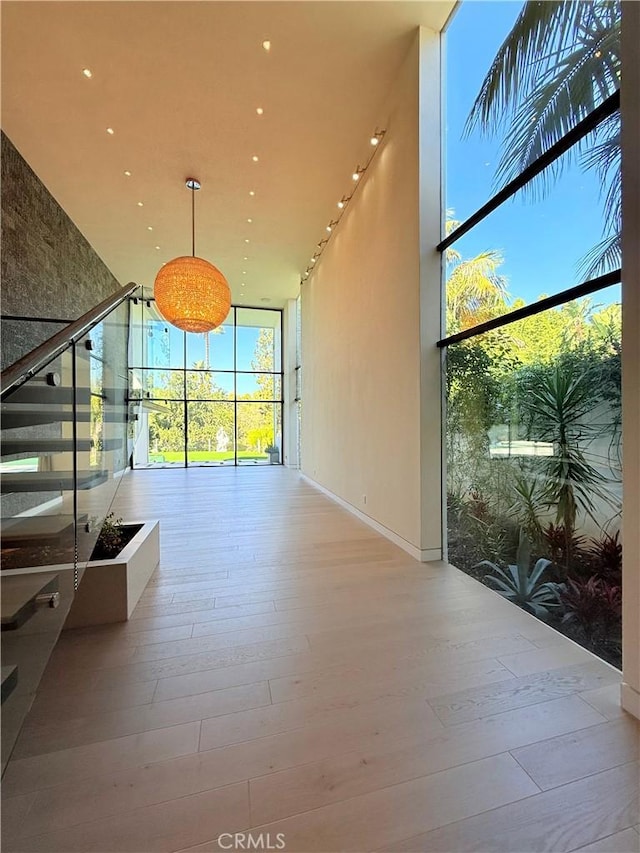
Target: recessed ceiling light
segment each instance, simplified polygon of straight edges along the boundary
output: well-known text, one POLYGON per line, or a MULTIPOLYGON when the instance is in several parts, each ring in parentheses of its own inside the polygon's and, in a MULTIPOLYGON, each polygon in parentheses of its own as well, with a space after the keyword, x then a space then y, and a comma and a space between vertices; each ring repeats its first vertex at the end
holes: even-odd
POLYGON ((143 202, 139 201, 137 204, 137 206, 141 207, 143 206, 143 202))
POLYGON ((158 250, 160 249, 160 246, 156 245, 158 246, 155 246, 155 249, 158 250))
POLYGON ((241 287, 245 287, 245 282, 242 282, 241 285, 241 287))
POLYGON ((242 271, 242 274, 245 275, 247 274, 246 271, 242 271))
POLYGON ((255 192, 253 191, 249 191, 249 195, 251 196, 255 196, 255 192))
POLYGON ((257 108, 256 109, 256 113, 261 116, 264 112, 263 108, 259 107, 257 108))
POLYGON ((311 260, 311 263, 316 263, 317 258, 315 257, 313 257, 309 260, 311 260))
POLYGON ((253 222, 252 218, 248 218, 247 221, 248 223, 252 223, 253 222))
POLYGON ((88 68, 84 68, 82 72, 85 77, 90 79, 92 77, 92 73, 90 69, 88 68))
POLYGON ((125 176, 130 177, 132 173, 129 170, 125 170, 124 173, 125 176))
POLYGON ((153 227, 151 226, 147 226, 147 230, 152 231, 153 229, 153 227))
POLYGON ((114 130, 112 127, 108 127, 107 126, 106 131, 109 135, 113 135, 114 134, 114 130))
POLYGON ((354 171, 352 175, 353 182, 354 181, 358 181, 360 177, 361 173, 361 170, 359 169, 355 171, 354 171))
POLYGON ((270 40, 263 40, 262 45, 263 49, 267 52, 269 52, 271 48, 271 44, 270 40))
POLYGON ((257 162, 259 161, 259 157, 257 155, 253 155, 252 158, 253 162, 257 162))
POLYGON ((244 242, 247 243, 248 243, 251 241, 247 238, 245 238, 244 242))

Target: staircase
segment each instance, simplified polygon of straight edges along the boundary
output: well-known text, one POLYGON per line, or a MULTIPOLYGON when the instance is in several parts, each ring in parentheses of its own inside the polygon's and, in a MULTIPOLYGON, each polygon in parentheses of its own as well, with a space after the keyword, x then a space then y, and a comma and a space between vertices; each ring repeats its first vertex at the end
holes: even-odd
POLYGON ((74 597, 86 565, 129 461, 128 421, 129 417, 127 356, 128 336, 128 299, 137 289, 132 283, 57 334, 2 373, 0 488, 2 567, 0 578, 2 601, 2 767, 3 771, 74 597))

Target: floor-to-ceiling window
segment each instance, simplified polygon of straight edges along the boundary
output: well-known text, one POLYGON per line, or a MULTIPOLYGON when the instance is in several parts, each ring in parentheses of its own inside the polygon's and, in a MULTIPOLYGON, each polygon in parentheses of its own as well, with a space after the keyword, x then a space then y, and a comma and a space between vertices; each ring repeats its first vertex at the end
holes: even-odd
POLYGON ((620 147, 619 143, 620 3, 613 2, 573 3, 462 2, 446 33, 446 196, 447 212, 441 245, 446 273, 446 331, 440 345, 446 352, 448 540, 449 561, 618 666, 621 640, 621 446, 620 147))
POLYGON ((152 299, 133 301, 131 308, 132 320, 129 353, 130 375, 130 396, 136 409, 134 467, 164 467, 277 464, 281 461, 282 435, 282 371, 281 334, 282 314, 280 310, 233 307, 224 323, 212 332, 205 334, 184 333, 167 323, 159 314, 152 299))

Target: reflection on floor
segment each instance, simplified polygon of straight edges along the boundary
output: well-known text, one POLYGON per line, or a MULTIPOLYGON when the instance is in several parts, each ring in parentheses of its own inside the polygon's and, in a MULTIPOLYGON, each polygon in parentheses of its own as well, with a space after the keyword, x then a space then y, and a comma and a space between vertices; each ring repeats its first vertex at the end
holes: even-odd
POLYGON ((618 705, 619 673, 457 570, 442 563, 419 564, 288 470, 274 465, 259 478, 246 469, 165 471, 128 474, 116 511, 126 518, 161 518, 162 560, 132 619, 127 624, 65 633, 60 641, 4 779, 3 827, 5 853, 12 851, 199 851, 241 849, 232 834, 243 832, 290 853, 302 851, 505 851, 638 851, 638 726, 618 705))

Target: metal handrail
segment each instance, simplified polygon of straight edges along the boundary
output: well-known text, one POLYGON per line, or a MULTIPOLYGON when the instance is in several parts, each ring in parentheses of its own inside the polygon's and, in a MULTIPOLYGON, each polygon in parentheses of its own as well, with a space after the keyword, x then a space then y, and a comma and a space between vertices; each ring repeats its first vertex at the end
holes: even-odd
POLYGON ((138 284, 131 282, 117 292, 112 294, 69 325, 55 334, 3 371, 0 376, 1 398, 3 400, 50 362, 85 335, 139 288, 138 284))

